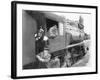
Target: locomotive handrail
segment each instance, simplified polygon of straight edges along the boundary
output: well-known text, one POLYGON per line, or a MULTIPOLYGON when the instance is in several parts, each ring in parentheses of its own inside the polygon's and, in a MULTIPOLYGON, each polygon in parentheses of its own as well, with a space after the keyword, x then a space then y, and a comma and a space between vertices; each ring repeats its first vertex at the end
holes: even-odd
POLYGON ((74 44, 66 46, 66 48, 70 48, 75 46, 83 44, 91 40, 85 40, 79 43, 74 44))
POLYGON ((74 44, 66 46, 66 47, 60 50, 49 53, 52 54, 54 56, 59 56, 63 55, 62 52, 62 50, 66 50, 66 49, 80 45, 81 45, 90 41, 91 40, 85 40, 79 43, 74 44), (58 53, 57 54, 57 52, 58 52, 58 53))
MULTIPOLYGON (((70 45, 69 45, 65 48, 61 50, 63 50, 76 46, 83 44, 90 41, 91 40, 86 40, 82 41, 82 42, 70 45)), ((35 56, 41 61, 43 62, 47 62, 49 61, 44 61, 46 60, 42 58, 38 55, 35 56)), ((53 52, 51 53, 53 53, 57 52, 55 51, 53 52)), ((59 54, 58 56, 60 56, 59 54)), ((59 51, 59 50, 58 49, 58 51, 59 51)))

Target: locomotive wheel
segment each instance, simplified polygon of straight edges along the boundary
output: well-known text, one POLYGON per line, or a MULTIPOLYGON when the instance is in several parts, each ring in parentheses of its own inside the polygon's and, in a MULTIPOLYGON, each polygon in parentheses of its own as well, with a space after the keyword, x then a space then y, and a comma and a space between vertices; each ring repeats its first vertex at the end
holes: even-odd
POLYGON ((70 58, 72 65, 82 58, 85 54, 84 45, 78 45, 80 46, 76 46, 70 49, 71 56, 71 60, 70 58))

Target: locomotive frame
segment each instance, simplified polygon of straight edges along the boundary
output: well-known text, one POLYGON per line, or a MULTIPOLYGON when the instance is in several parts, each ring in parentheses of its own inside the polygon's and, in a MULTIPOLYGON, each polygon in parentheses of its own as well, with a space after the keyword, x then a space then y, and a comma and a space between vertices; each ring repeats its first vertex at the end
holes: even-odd
MULTIPOLYGON (((98 54, 97 52, 98 48, 97 46, 98 42, 97 40, 98 36, 98 7, 96 6, 80 5, 61 4, 47 3, 32 2, 16 1, 12 1, 11 6, 11 24, 12 22, 11 27, 11 32, 12 30, 11 37, 11 78, 15 79, 26 78, 33 78, 42 77, 46 77, 61 76, 73 75, 77 75, 92 74, 97 74, 98 70, 98 56, 97 58, 98 54), (94 21, 95 25, 95 65, 94 69, 95 67, 94 71, 78 72, 74 73, 76 72, 70 73, 62 73, 64 72, 57 74, 59 73, 44 74, 40 75, 40 74, 35 75, 33 74, 24 74, 22 69, 21 73, 20 71, 18 70, 23 68, 19 66, 22 66, 17 64, 17 63, 21 61, 17 58, 20 57, 22 60, 22 56, 18 56, 18 51, 19 53, 18 49, 18 38, 21 33, 19 32, 18 31, 18 5, 22 5, 21 7, 25 5, 32 5, 30 6, 35 5, 48 6, 53 7, 55 6, 60 7, 64 7, 64 8, 68 7, 71 8, 69 7, 80 8, 92 9, 96 12, 94 12, 95 16, 94 14, 95 18, 95 23, 94 21)), ((20 42, 22 40, 20 39, 19 39, 20 42)), ((69 47, 72 47, 70 44, 69 47)), ((61 71, 60 68, 59 71, 61 71)), ((34 70, 33 70, 33 71, 37 72, 34 70)), ((77 45, 72 45, 75 46, 77 45)), ((26 71, 25 69, 24 71, 26 71)), ((80 13, 81 15, 81 12, 80 13)))

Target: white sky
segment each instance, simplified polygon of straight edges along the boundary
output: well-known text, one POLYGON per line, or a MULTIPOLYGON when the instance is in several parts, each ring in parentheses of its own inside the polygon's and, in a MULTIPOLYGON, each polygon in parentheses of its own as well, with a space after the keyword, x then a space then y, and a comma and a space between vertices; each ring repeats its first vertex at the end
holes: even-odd
POLYGON ((92 18, 91 20, 91 14, 81 14, 77 13, 79 14, 73 13, 63 13, 53 12, 53 13, 61 16, 65 16, 66 19, 74 20, 75 21, 79 20, 79 18, 81 15, 84 21, 84 31, 89 34, 90 34, 91 28, 90 29, 91 25, 92 20, 91 22, 92 18))

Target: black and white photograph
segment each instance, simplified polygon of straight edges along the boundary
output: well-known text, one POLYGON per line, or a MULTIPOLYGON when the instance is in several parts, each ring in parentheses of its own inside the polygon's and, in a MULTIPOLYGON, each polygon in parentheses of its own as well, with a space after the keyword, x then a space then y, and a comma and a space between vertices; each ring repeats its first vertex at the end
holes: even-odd
POLYGON ((96 47, 96 31, 97 27, 96 22, 97 21, 96 16, 97 16, 96 11, 97 7, 95 6, 87 6, 67 5, 53 4, 33 3, 28 4, 28 3, 13 2, 13 11, 13 15, 16 17, 13 17, 13 26, 12 24, 13 29, 11 30, 15 31, 13 35, 16 35, 13 40, 14 43, 16 43, 16 49, 13 48, 13 51, 12 56, 15 63, 13 65, 13 71, 14 77, 28 77, 28 76, 32 77, 44 76, 44 77, 52 75, 64 75, 83 74, 96 73, 97 71, 97 64, 96 60, 97 56, 96 47))
POLYGON ((88 28, 84 29, 86 28, 84 27, 89 27, 89 22, 90 21, 84 20, 89 18, 90 14, 86 13, 88 14, 81 13, 83 14, 78 13, 74 13, 68 12, 70 13, 56 12, 51 12, 35 11, 31 11, 23 10, 22 13, 22 21, 23 19, 22 28, 22 42, 23 40, 22 47, 23 66, 23 69, 31 69, 50 68, 61 68, 65 67, 68 68, 73 67, 77 67, 88 66, 89 62, 90 50, 91 36, 88 28))

